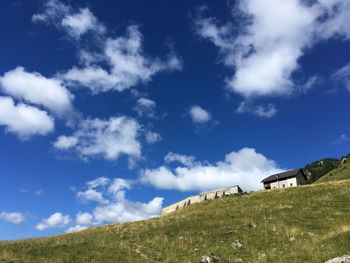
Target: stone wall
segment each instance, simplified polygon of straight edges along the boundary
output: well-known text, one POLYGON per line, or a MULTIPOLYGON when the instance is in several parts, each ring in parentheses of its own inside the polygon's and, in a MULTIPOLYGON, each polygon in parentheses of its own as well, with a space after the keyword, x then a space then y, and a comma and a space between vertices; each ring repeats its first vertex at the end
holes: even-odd
POLYGON ((241 188, 237 185, 238 186, 227 187, 200 193, 201 194, 189 197, 162 209, 162 215, 168 214, 183 208, 191 205, 192 204, 203 202, 209 200, 211 200, 225 196, 241 193, 242 192, 241 188))

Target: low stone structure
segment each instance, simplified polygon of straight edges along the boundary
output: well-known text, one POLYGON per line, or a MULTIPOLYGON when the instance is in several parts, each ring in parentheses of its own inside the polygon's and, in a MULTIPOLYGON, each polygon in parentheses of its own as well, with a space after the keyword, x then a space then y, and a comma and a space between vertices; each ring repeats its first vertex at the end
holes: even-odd
POLYGON ((237 185, 235 186, 234 186, 223 188, 213 190, 205 192, 203 192, 198 195, 187 197, 187 198, 180 201, 162 209, 162 215, 168 214, 188 206, 192 204, 203 202, 209 200, 211 200, 225 196, 241 193, 242 193, 242 189, 237 185))

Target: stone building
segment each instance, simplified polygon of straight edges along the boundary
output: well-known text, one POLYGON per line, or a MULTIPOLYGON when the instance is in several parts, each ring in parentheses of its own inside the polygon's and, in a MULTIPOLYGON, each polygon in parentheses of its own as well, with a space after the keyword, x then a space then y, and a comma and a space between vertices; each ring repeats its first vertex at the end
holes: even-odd
POLYGON ((203 202, 209 200, 211 200, 225 196, 241 193, 242 193, 242 190, 238 185, 230 187, 222 188, 205 192, 203 192, 198 195, 193 196, 189 197, 162 209, 162 215, 168 214, 188 206, 192 204, 203 202))
POLYGON ((296 170, 292 170, 285 172, 281 173, 272 175, 268 177, 261 181, 265 190, 281 188, 287 188, 305 184, 307 183, 307 178, 305 174, 302 169, 294 169, 296 170))

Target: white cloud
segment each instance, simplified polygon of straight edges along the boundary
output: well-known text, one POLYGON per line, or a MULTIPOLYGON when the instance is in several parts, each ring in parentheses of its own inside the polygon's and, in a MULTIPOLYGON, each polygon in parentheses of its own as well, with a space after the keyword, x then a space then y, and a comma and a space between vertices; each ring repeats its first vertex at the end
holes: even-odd
POLYGON ((78 143, 78 139, 72 136, 66 136, 62 135, 57 138, 57 139, 53 144, 56 149, 67 150, 73 147, 78 143))
POLYGON ((78 191, 77 194, 77 198, 82 202, 87 203, 93 201, 93 202, 97 202, 101 204, 107 204, 109 203, 108 200, 104 199, 104 198, 101 192, 99 192, 93 189, 89 189, 85 191, 78 191))
POLYGON ((164 157, 164 161, 167 163, 179 162, 180 163, 187 167, 191 167, 200 164, 198 163, 197 163, 194 156, 190 156, 178 154, 176 153, 170 152, 164 157))
POLYGON ((154 132, 148 131, 147 131, 145 135, 146 142, 149 144, 151 144, 161 141, 162 138, 160 134, 154 132))
MULTIPOLYGON (((72 135, 67 138, 74 138, 78 141, 74 141, 74 145, 68 144, 68 150, 74 150, 83 158, 96 156, 101 156, 108 160, 114 160, 118 159, 120 155, 125 155, 132 159, 138 159, 141 154, 141 145, 137 139, 139 132, 140 126, 134 119, 125 117, 111 117, 110 119, 106 120, 95 118, 97 119, 89 119, 81 121, 77 130, 72 135)), ((58 149, 62 150, 66 149, 62 145, 62 137, 59 137, 54 144, 58 149)))
POLYGON ((110 180, 109 178, 105 177, 99 177, 93 180, 91 180, 86 183, 89 189, 93 189, 101 186, 105 186, 109 184, 110 180))
POLYGON ((254 111, 255 114, 261 117, 270 118, 276 115, 277 111, 277 110, 273 104, 269 104, 265 105, 258 105, 254 111))
POLYGON ((338 70, 332 75, 332 79, 338 82, 343 84, 348 91, 350 91, 350 63, 346 65, 338 70))
POLYGON ((348 1, 340 0, 322 0, 308 3, 297 0, 276 1, 272 0, 240 0, 231 13, 241 15, 241 21, 237 26, 239 30, 235 29, 231 23, 220 25, 216 19, 199 17, 195 22, 198 34, 203 38, 208 39, 218 47, 224 63, 234 70, 234 76, 227 80, 228 86, 235 92, 247 97, 288 94, 294 91, 296 86, 292 74, 300 67, 299 58, 303 56, 307 49, 312 47, 316 43, 337 36, 349 38, 349 21, 350 5, 348 1))
POLYGON ((147 98, 142 97, 137 100, 137 104, 134 108, 134 109, 138 114, 139 116, 143 116, 154 117, 155 115, 156 102, 147 98))
POLYGON ((24 222, 25 221, 25 217, 22 213, 16 212, 0 212, 0 220, 2 220, 15 224, 20 224, 24 222))
POLYGON ((87 212, 83 213, 79 212, 76 217, 76 223, 79 225, 84 225, 82 226, 91 225, 92 223, 93 218, 92 215, 89 213, 85 213, 87 212))
POLYGON ((137 26, 133 25, 128 27, 126 35, 114 38, 106 38, 103 43, 102 49, 103 53, 94 60, 94 56, 89 56, 89 63, 83 67, 74 67, 60 77, 72 85, 81 85, 87 87, 94 93, 104 92, 111 90, 122 91, 136 85, 150 81, 155 74, 162 71, 180 70, 182 67, 182 63, 174 53, 170 53, 167 59, 163 61, 157 58, 152 58, 144 54, 142 46, 143 37, 137 26), (103 68, 99 63, 104 62, 110 67, 107 69, 103 68))
POLYGON ((69 35, 76 39, 78 39, 83 35, 90 31, 95 34, 102 35, 105 33, 106 29, 91 12, 88 8, 81 8, 78 12, 74 11, 72 7, 63 3, 58 0, 47 0, 44 4, 43 12, 33 15, 32 20, 33 22, 52 23, 58 28, 65 30, 69 35))
MULTIPOLYGON (((113 199, 118 198, 118 195, 124 196, 124 190, 131 188, 132 182, 121 178, 116 178, 112 180, 106 177, 99 177, 86 183, 87 190, 83 191, 78 191, 76 195, 78 199, 84 203, 92 202, 96 202, 105 205, 111 203, 111 198, 113 199)), ((81 221, 76 223, 81 225, 85 225, 81 221)), ((84 214, 85 217, 88 216, 84 214)))
POLYGON ((77 232, 82 231, 88 228, 88 226, 75 225, 75 226, 69 228, 64 232, 69 233, 73 233, 77 232))
POLYGON ((192 105, 194 106, 191 106, 189 113, 193 122, 196 123, 205 123, 211 120, 211 115, 208 111, 197 105, 192 105))
POLYGON ((165 71, 181 70, 182 66, 182 62, 172 50, 164 60, 146 55, 143 50, 143 36, 136 25, 129 26, 125 36, 113 37, 108 37, 107 30, 103 24, 98 20, 88 8, 82 8, 77 11, 72 8, 72 6, 64 4, 58 0, 49 0, 44 5, 43 12, 35 15, 31 18, 35 22, 43 22, 49 24, 53 24, 58 28, 65 30, 73 39, 79 41, 82 35, 92 31, 91 38, 93 45, 86 49, 79 50, 80 61, 82 62, 82 66, 72 68, 66 72, 59 75, 59 77, 71 86, 83 86, 88 88, 94 93, 104 92, 112 90, 121 91, 136 85, 150 81, 154 75, 160 72, 165 71))
POLYGON ((35 22, 41 22, 50 23, 58 21, 68 13, 70 12, 70 7, 64 4, 58 0, 47 0, 44 4, 43 12, 42 13, 34 14, 32 17, 32 21, 35 22))
POLYGON ((54 130, 54 121, 52 117, 47 114, 47 112, 43 111, 31 106, 21 103, 15 105, 13 100, 9 97, 0 97, 0 125, 6 126, 6 131, 17 134, 16 135, 20 138, 24 140, 28 139, 32 136, 37 135, 46 135, 54 130))
POLYGON ((346 134, 341 134, 337 139, 332 142, 332 145, 335 145, 345 143, 350 141, 350 136, 346 134))
POLYGON ((275 106, 274 105, 270 103, 266 105, 261 104, 256 106, 252 105, 245 101, 244 101, 240 103, 239 106, 236 111, 238 113, 251 113, 256 115, 260 117, 269 118, 273 117, 277 114, 277 110, 275 106))
POLYGON ((160 214, 162 206, 163 198, 157 197, 147 203, 135 202, 131 202, 127 200, 123 199, 117 201, 108 205, 95 208, 93 212, 94 218, 99 224, 107 222, 112 223, 121 222, 136 221, 157 216, 160 214))
POLYGON ((84 193, 92 189, 90 188, 98 188, 99 192, 106 202, 95 207, 91 213, 78 213, 75 221, 76 225, 68 229, 69 232, 75 231, 79 231, 86 228, 88 226, 94 226, 106 223, 112 223, 132 221, 141 220, 157 216, 161 213, 163 198, 157 197, 149 202, 136 202, 129 200, 125 197, 126 191, 130 190, 134 182, 126 179, 120 178, 109 179, 104 177, 100 177, 86 183, 87 189, 80 192, 84 193))
POLYGON ((130 189, 132 183, 128 180, 127 180, 120 178, 115 178, 109 186, 108 189, 108 193, 114 195, 115 195, 119 192, 123 190, 130 189))
POLYGON ((0 79, 0 85, 3 92, 16 98, 35 104, 43 106, 57 115, 61 117, 65 114, 72 113, 73 109, 71 101, 73 100, 73 96, 63 85, 60 80, 52 78, 47 78, 36 72, 28 72, 22 67, 18 67, 13 70, 6 72, 0 79))
POLYGON ((63 27, 67 30, 69 34, 76 38, 80 38, 80 36, 84 34, 88 31, 91 30, 96 32, 102 34, 106 31, 105 27, 101 24, 99 22, 97 19, 91 12, 88 8, 82 8, 84 9, 80 9, 79 13, 68 15, 63 18, 61 23, 63 27))
POLYGON ((350 26, 349 28, 350 20, 349 14, 350 12, 350 2, 345 0, 317 0, 320 4, 327 16, 326 20, 318 26, 318 32, 323 39, 327 39, 334 36, 343 38, 349 40, 350 36, 350 26))
POLYGON ((198 163, 188 166, 179 166, 174 169, 164 166, 154 169, 148 169, 144 170, 140 178, 143 183, 151 185, 159 189, 173 189, 183 191, 199 191, 213 189, 237 184, 247 191, 261 189, 260 182, 263 178, 275 173, 283 171, 278 167, 274 161, 268 159, 263 155, 250 148, 244 148, 236 152, 232 152, 226 155, 224 161, 220 161, 215 164, 208 164, 198 163))
POLYGON ((67 215, 63 215, 62 213, 58 212, 56 212, 49 217, 42 220, 40 223, 36 225, 36 228, 39 230, 44 230, 50 228, 62 228, 68 225, 71 221, 70 217, 67 215))

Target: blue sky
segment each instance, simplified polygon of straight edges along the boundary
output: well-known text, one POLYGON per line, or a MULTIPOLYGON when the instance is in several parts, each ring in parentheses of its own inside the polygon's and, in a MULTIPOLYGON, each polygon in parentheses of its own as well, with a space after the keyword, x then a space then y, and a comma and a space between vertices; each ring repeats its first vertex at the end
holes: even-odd
POLYGON ((348 153, 350 142, 349 112, 350 84, 350 2, 343 0, 300 1, 296 0, 245 0, 216 3, 209 1, 102 1, 19 1, 0 2, 0 24, 2 35, 0 46, 0 148, 1 164, 0 205, 0 239, 14 239, 53 235, 108 223, 138 220, 159 215, 161 208, 179 199, 200 191, 238 183, 245 191, 258 190, 261 179, 275 172, 303 166, 307 163, 325 157, 339 157, 348 153))

